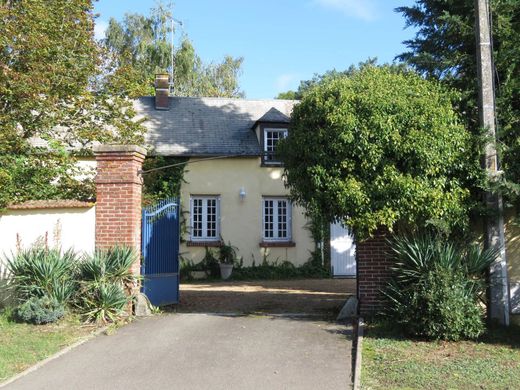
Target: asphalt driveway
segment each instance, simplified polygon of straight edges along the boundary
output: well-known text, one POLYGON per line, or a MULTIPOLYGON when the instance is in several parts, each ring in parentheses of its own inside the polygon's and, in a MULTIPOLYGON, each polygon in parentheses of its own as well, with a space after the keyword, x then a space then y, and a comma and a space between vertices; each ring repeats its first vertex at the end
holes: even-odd
POLYGON ((259 316, 239 316, 195 313, 187 314, 167 314, 138 320, 108 336, 102 335, 76 348, 7 386, 7 389, 247 389, 332 389, 336 390, 350 388, 351 362, 351 333, 344 325, 320 320, 315 317, 259 316))

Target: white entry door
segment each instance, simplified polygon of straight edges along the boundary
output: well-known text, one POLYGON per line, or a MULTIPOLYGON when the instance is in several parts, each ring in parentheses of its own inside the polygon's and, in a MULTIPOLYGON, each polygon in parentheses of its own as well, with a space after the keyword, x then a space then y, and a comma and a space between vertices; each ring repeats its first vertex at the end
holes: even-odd
POLYGON ((333 276, 356 276, 356 269, 355 250, 354 237, 350 231, 350 230, 338 223, 336 224, 330 224, 330 231, 331 263, 333 276))

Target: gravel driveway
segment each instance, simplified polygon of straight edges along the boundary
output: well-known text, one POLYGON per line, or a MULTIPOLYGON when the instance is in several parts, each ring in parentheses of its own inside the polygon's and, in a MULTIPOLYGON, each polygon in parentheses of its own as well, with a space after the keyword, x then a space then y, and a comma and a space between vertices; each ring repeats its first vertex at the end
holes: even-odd
POLYGON ((334 317, 348 297, 356 293, 356 279, 303 279, 296 280, 257 281, 237 282, 187 283, 180 285, 180 304, 173 308, 179 312, 228 313, 259 313, 278 314, 301 313, 323 316, 327 318, 334 317))

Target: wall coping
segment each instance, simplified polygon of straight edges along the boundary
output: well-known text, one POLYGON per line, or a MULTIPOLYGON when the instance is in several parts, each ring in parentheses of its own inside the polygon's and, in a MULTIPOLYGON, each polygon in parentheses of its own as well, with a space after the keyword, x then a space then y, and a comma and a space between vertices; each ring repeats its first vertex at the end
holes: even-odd
POLYGON ((137 153, 146 156, 147 154, 147 150, 141 146, 135 145, 117 145, 106 144, 102 145, 97 145, 93 147, 94 154, 124 154, 137 153))
POLYGON ((61 200, 32 200, 17 204, 11 204, 6 207, 9 210, 41 209, 57 209, 80 208, 91 208, 96 204, 92 202, 87 202, 75 200, 61 200))

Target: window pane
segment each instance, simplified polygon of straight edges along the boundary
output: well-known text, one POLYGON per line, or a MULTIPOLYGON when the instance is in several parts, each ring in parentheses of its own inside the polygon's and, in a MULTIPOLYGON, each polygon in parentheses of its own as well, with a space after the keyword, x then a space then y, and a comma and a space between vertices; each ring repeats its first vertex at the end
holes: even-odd
POLYGON ((264 200, 264 237, 267 238, 273 238, 274 230, 273 226, 274 222, 274 218, 273 211, 274 211, 273 206, 274 201, 272 200, 264 200))
POLYGON ((217 213, 218 208, 217 206, 218 198, 210 198, 202 197, 200 198, 192 198, 193 205, 192 216, 192 237, 202 239, 213 239, 217 238, 218 232, 218 217, 217 213))

